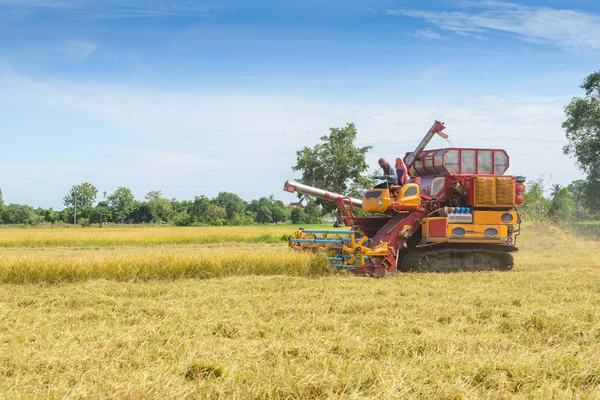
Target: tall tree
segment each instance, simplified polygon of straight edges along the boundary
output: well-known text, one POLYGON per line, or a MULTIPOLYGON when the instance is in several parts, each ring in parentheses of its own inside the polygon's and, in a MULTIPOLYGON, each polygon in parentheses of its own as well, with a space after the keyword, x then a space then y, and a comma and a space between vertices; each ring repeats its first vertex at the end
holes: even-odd
POLYGON ((572 198, 570 193, 566 187, 562 187, 553 195, 549 211, 549 215, 559 222, 568 222, 573 216, 575 205, 572 198))
POLYGON ((209 218, 208 213, 209 208, 212 204, 209 198, 203 195, 201 196, 196 196, 193 202, 190 212, 191 217, 196 221, 202 223, 202 224, 207 223, 209 218))
POLYGON ((274 223, 285 222, 288 218, 289 214, 282 201, 274 201, 271 206, 271 210, 272 220, 274 223))
POLYGON ((563 149, 564 153, 575 157, 578 167, 587 175, 583 196, 585 203, 594 211, 600 210, 600 70, 591 74, 586 78, 581 86, 585 91, 585 97, 575 97, 565 108, 566 119, 561 126, 565 129, 568 143, 563 149))
POLYGON ((4 205, 3 197, 2 193, 2 191, 0 188, 0 210, 4 205))
POLYGON ((73 186, 63 200, 65 206, 73 208, 74 212, 73 214, 74 218, 73 223, 77 223, 77 212, 88 212, 93 207, 98 191, 96 187, 89 183, 85 182, 81 184, 73 186))
POLYGON ((245 202, 237 194, 226 192, 220 192, 214 200, 213 203, 218 206, 225 208, 226 214, 227 219, 231 219, 235 213, 243 213, 246 207, 245 202))
POLYGON ((147 203, 151 213, 153 222, 157 223, 166 222, 170 222, 173 212, 173 208, 171 202, 167 198, 163 197, 162 192, 158 191, 152 191, 147 193, 146 198, 147 203))
POLYGON ((112 212, 110 208, 105 201, 101 201, 90 213, 90 222, 99 224, 101 228, 105 223, 110 222, 110 217, 112 212))
POLYGON ((551 198, 553 198, 557 196, 563 187, 559 184, 553 184, 550 190, 550 194, 551 198))
POLYGON ((123 187, 118 187, 115 192, 107 197, 107 204, 111 209, 115 220, 121 223, 124 223, 126 219, 135 208, 135 199, 133 194, 130 189, 123 187))
POLYGON ((272 222, 272 215, 271 211, 269 207, 265 205, 263 205, 258 209, 256 217, 256 221, 259 223, 264 224, 272 222))
POLYGON ((567 188, 573 200, 575 208, 574 213, 577 220, 585 219, 590 217, 589 213, 584 203, 584 197, 586 186, 586 180, 581 179, 571 182, 567 187, 567 188))
MULTIPOLYGON (((355 143, 357 136, 356 126, 351 122, 342 128, 330 128, 330 134, 320 138, 320 142, 312 148, 307 147, 297 152, 297 164, 292 167, 293 171, 302 171, 302 183, 330 191, 350 195, 359 195, 369 184, 371 180, 362 174, 369 168, 364 157, 373 146, 357 147, 355 143)), ((336 208, 335 204, 319 199, 318 201, 328 213, 336 208)))

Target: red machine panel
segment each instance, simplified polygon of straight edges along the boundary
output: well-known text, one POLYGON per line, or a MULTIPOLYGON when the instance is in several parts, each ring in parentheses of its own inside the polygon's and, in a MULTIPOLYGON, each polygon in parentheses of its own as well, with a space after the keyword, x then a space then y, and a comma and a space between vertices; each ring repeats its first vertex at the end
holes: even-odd
POLYGON ((447 218, 429 218, 428 223, 428 237, 433 238, 445 238, 446 236, 447 218))

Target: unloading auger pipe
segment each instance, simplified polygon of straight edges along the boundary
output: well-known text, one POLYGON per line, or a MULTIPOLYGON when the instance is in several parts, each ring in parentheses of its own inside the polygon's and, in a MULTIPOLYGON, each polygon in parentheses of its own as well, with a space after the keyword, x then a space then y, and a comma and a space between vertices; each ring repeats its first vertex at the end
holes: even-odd
POLYGON ((409 153, 404 160, 406 165, 409 171, 413 166, 415 161, 423 151, 435 134, 437 134, 446 140, 449 136, 441 131, 446 128, 445 127, 442 122, 436 120, 432 126, 423 139, 417 147, 413 153, 409 153))
POLYGON ((298 182, 292 181, 286 181, 284 187, 284 191, 291 193, 296 193, 296 192, 308 195, 317 197, 329 201, 334 202, 337 200, 342 198, 351 202, 354 207, 358 207, 362 208, 362 200, 336 193, 331 192, 303 184, 298 182))

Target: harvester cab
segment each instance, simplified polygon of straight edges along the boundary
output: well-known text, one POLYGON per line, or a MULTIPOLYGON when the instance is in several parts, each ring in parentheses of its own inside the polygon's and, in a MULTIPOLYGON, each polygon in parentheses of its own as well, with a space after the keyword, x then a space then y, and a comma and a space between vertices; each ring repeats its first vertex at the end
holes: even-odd
POLYGON ((429 271, 434 272, 496 270, 510 270, 514 263, 511 253, 517 250, 516 239, 520 231, 520 215, 516 208, 524 202, 524 177, 504 175, 510 164, 508 154, 502 149, 447 148, 431 150, 424 149, 436 134, 448 140, 443 123, 436 121, 414 151, 405 155, 403 168, 410 173, 411 183, 372 189, 365 192, 362 200, 289 181, 285 183, 284 190, 292 193, 296 192, 314 196, 336 203, 340 212, 340 220, 350 229, 325 231, 299 231, 289 240, 290 248, 301 251, 321 252, 327 255, 336 267, 347 269, 358 275, 384 276, 397 271, 429 271), (353 213, 354 207, 358 207, 371 215, 359 217, 353 213))
POLYGON ((391 186, 387 189, 372 189, 365 192, 363 196, 363 204, 362 208, 365 212, 386 214, 389 211, 393 213, 404 211, 409 211, 416 210, 421 204, 420 188, 418 184, 414 183, 409 183, 402 186, 391 186))

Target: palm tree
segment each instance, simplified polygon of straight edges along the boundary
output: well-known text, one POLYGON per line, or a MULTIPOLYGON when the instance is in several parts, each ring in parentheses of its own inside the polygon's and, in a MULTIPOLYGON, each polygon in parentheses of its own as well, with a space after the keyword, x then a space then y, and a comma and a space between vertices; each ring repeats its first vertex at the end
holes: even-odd
POLYGON ((562 187, 562 185, 558 184, 553 184, 551 188, 550 193, 551 197, 553 198, 561 191, 562 187))

